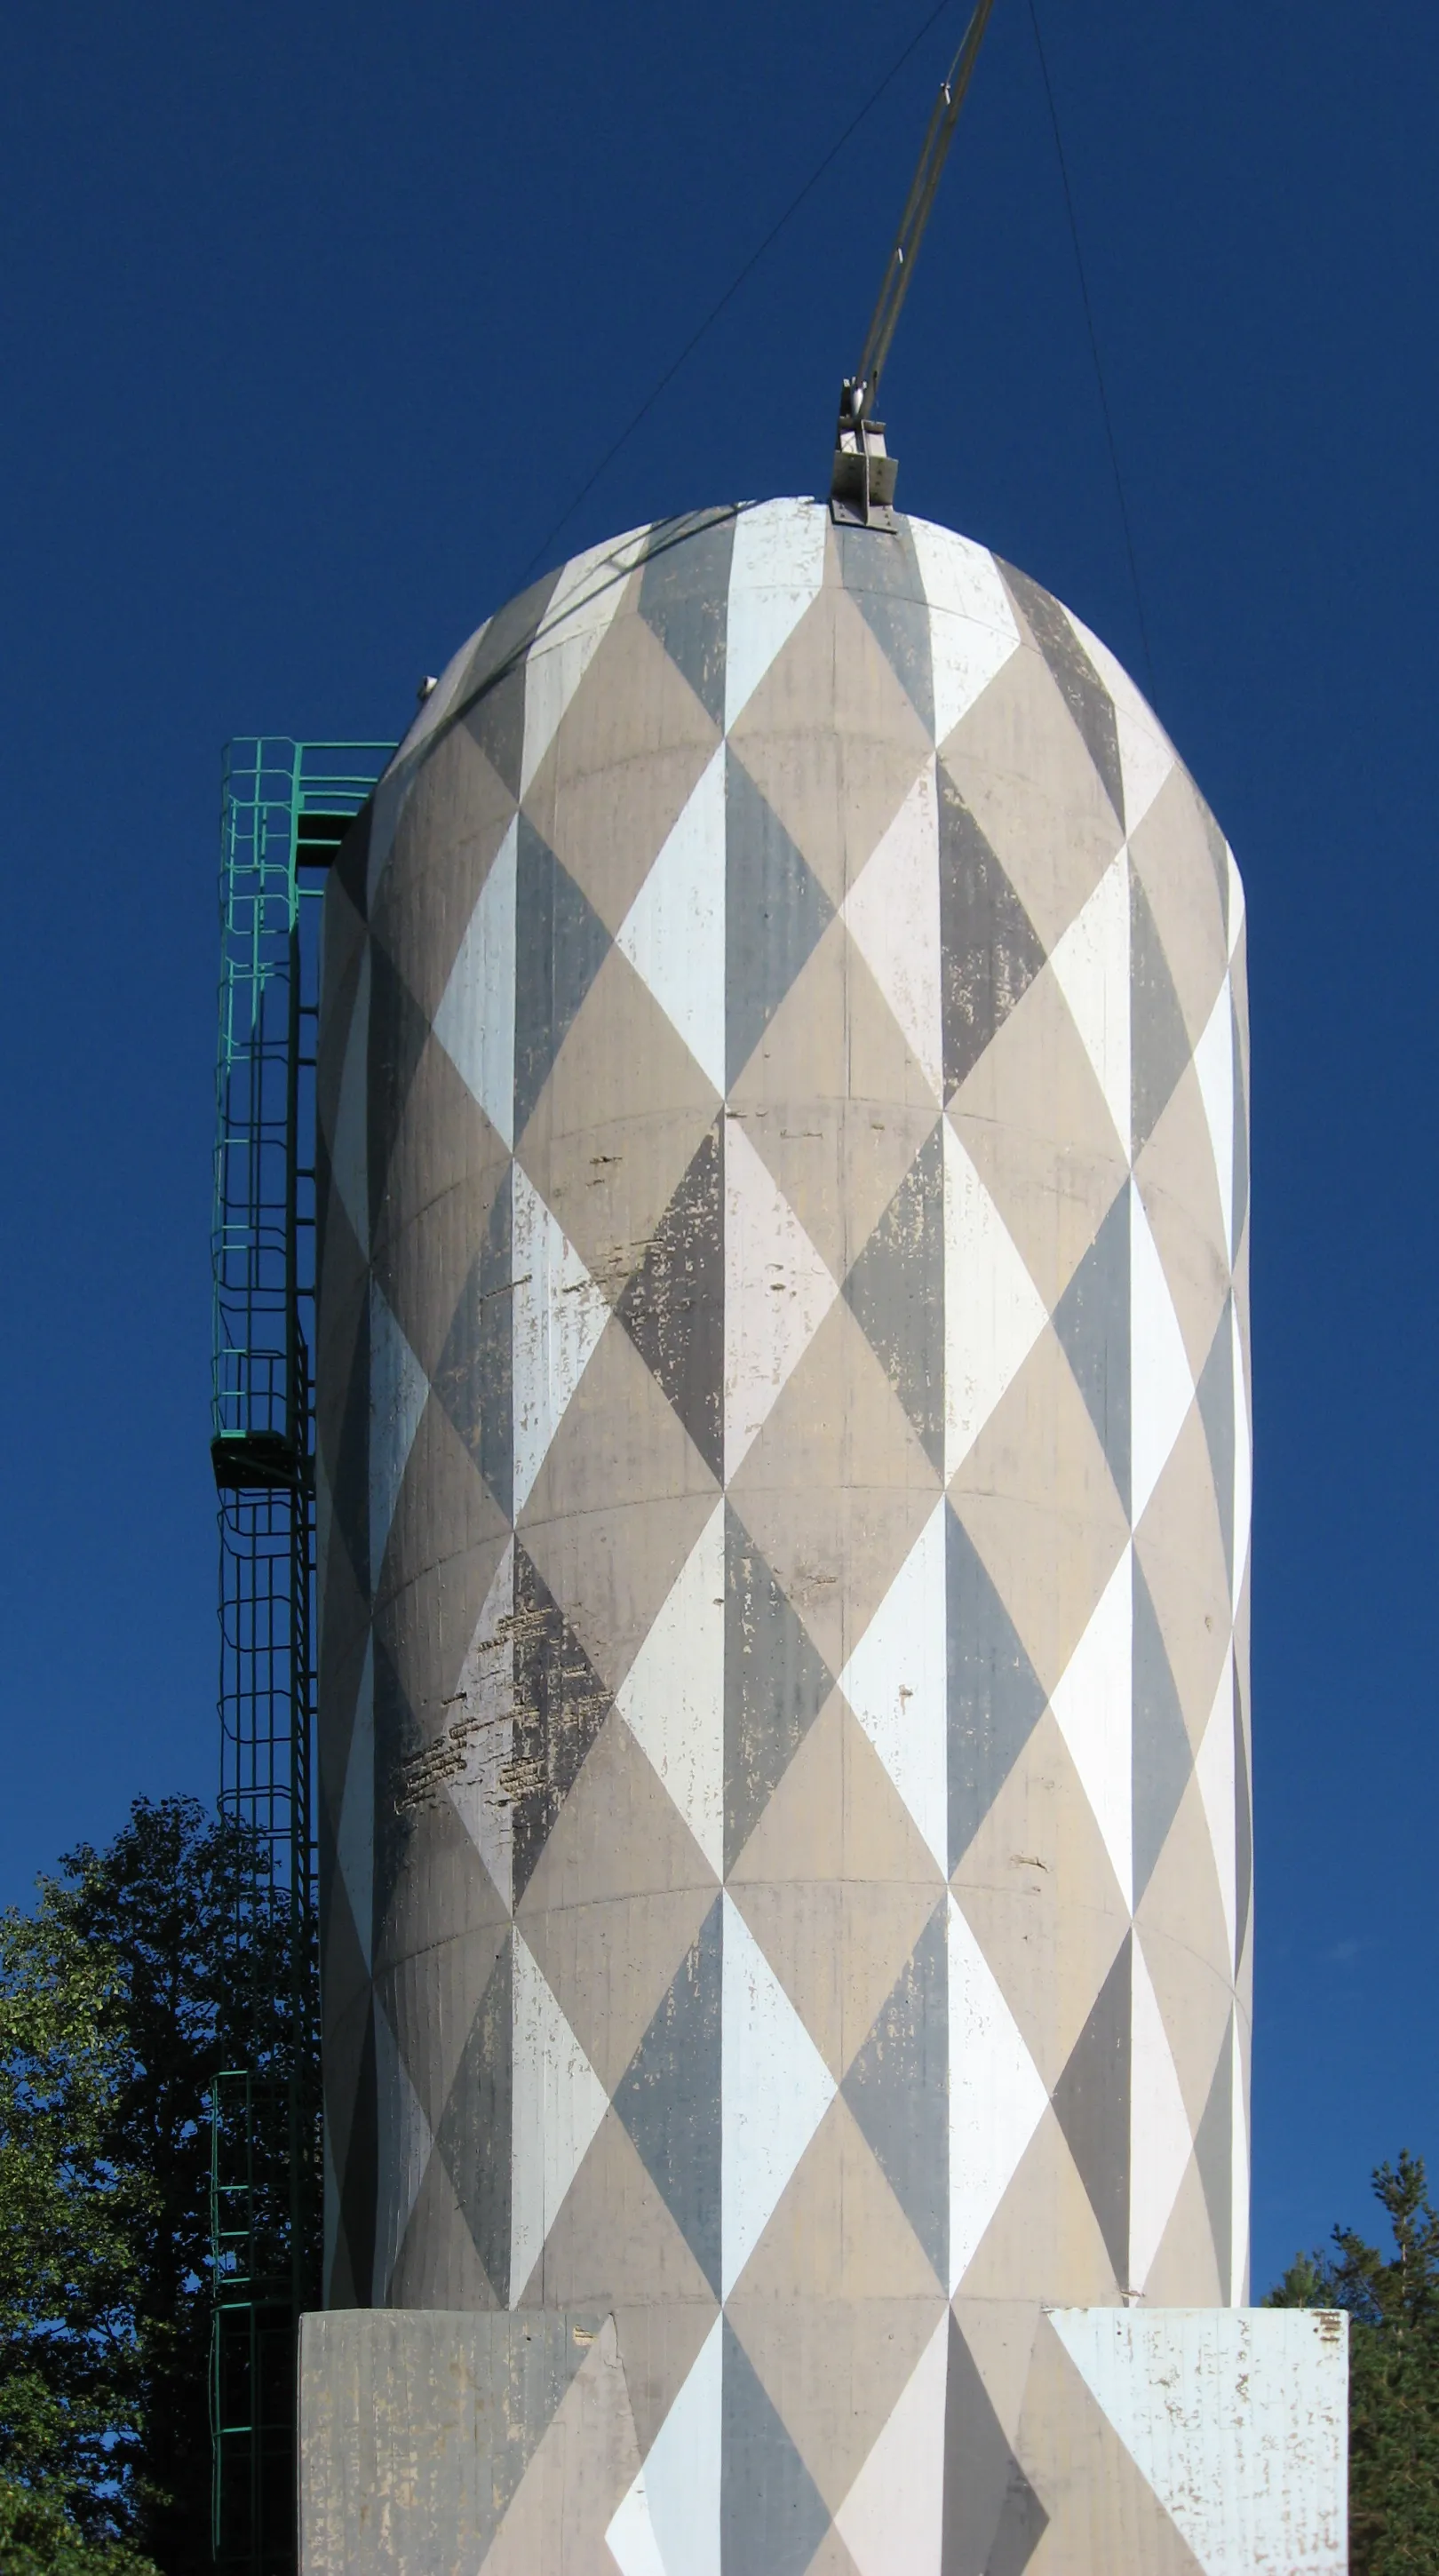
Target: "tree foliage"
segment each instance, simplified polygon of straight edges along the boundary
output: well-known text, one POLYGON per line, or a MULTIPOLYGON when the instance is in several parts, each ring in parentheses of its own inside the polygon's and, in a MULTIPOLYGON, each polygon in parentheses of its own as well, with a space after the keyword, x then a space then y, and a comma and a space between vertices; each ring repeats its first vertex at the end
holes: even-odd
POLYGON ((0 1920, 0 2474, 55 2499, 96 2542, 110 2537, 139 2547, 172 2576, 192 2576, 209 2561, 210 2135, 205 2101, 216 2072, 239 2064, 274 2086, 288 2075, 290 1926, 283 1892, 269 1893, 254 1841, 188 1799, 138 1800, 113 1843, 73 1850, 40 1886, 34 1913, 0 1920))
POLYGON ((1381 2165, 1372 2180, 1391 2227, 1394 2251, 1388 2258, 1351 2229, 1335 2227, 1332 2249, 1297 2255, 1268 2305, 1345 2308, 1350 2316, 1350 2561, 1354 2576, 1430 2576, 1439 2565, 1439 2218, 1430 2202, 1424 2160, 1404 2151, 1395 2165, 1381 2165))
POLYGON ((0 2477, 0 2566, 7 2576, 157 2576, 153 2563, 114 2539, 94 2540, 51 2494, 0 2477))
POLYGON ((136 2330, 137 2244, 150 2221, 154 2197, 143 2172, 118 2168, 112 2154, 114 2114, 123 2077, 123 2053, 114 2036, 115 1972, 52 1912, 43 1909, 37 1918, 0 1917, 0 2472, 41 2481, 61 2505, 76 2508, 94 2533, 115 2525, 139 2420, 141 2369, 136 2330))

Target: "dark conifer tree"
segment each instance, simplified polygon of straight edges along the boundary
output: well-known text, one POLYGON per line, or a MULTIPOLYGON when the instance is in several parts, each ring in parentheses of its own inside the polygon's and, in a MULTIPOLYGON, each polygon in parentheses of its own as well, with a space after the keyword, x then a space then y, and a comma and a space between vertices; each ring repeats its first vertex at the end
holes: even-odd
POLYGON ((1344 2308, 1350 2315, 1350 2563, 1353 2576, 1430 2576, 1439 2565, 1439 2220, 1429 2200, 1424 2161, 1404 2151, 1395 2166, 1382 2165, 1372 2180, 1390 2224, 1395 2252, 1388 2258, 1351 2229, 1335 2227, 1332 2248, 1298 2256, 1268 2300, 1269 2305, 1344 2308))

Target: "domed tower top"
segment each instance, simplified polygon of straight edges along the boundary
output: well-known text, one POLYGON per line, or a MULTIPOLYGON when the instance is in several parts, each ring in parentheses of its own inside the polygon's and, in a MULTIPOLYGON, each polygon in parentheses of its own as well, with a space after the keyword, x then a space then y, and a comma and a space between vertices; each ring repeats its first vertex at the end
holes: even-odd
POLYGON ((702 511, 591 549, 490 619, 433 689, 331 875, 319 1072, 323 1249, 318 1367, 328 2304, 469 2313, 482 2387, 548 2371, 516 2418, 516 2476, 583 2352, 618 2355, 653 2513, 714 2519, 697 2563, 739 2576, 840 2551, 877 2576, 940 2566, 911 2533, 969 2513, 1023 2566, 1082 2443, 1084 2353, 1129 2310, 1225 2308, 1246 2296, 1250 1988, 1246 1023, 1243 895, 1225 839, 1145 703, 1102 645, 1051 597, 976 544, 915 518, 859 529, 805 499, 702 511))
POLYGON ((1246 1088, 1242 893, 1225 841, 1154 718, 1106 650, 1049 596, 976 544, 913 518, 880 535, 797 499, 703 512, 592 549, 491 619, 428 698, 331 883, 320 1086, 328 1166, 319 1371, 325 1566, 322 1763, 340 1830, 327 1919, 326 1992, 336 2203, 330 2297, 447 2306, 567 2298, 598 2260, 606 2295, 662 2297, 677 2226, 685 2299, 729 2299, 806 2160, 855 2122, 893 2203, 895 2278, 922 2252, 937 2292, 1051 2299, 1242 2297, 1248 2000, 1246 1088), (808 2109, 768 2163, 729 2138, 754 2046, 720 1964, 753 1943, 804 2040, 808 2109), (526 2123, 539 1976, 583 2055, 583 2116, 540 2191, 526 2123), (673 2036, 679 2090, 714 2081, 714 2133, 651 2135, 646 2031, 676 1981, 714 1979, 718 2023, 673 2036), (650 2250, 607 2235, 606 2122, 655 2163, 650 2250), (883 2017, 912 1986, 929 2056, 881 2045, 883 2017), (392 2124, 423 2108, 427 2190, 392 2124), (452 2030, 444 1958, 464 1959, 465 2032, 452 2030), (455 2086, 511 2107, 481 2136, 455 2086))

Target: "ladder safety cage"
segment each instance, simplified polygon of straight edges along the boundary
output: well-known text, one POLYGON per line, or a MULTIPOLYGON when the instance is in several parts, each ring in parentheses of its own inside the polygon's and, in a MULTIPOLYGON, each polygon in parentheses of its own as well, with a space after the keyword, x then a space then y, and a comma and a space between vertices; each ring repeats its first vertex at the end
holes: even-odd
POLYGON ((316 1904, 311 1762, 315 1687, 313 1397, 316 1206, 315 1068, 320 968, 320 904, 328 866, 395 749, 391 742, 316 743, 259 735, 230 744, 223 770, 220 893, 221 958, 212 1242, 213 1298, 212 1459, 219 1498, 221 1812, 246 1830, 246 1856, 233 1930, 235 1975, 258 1989, 239 1996, 265 2063, 223 2072, 211 2091, 213 2551, 216 2564, 251 2576, 290 2576, 294 2568, 294 2345, 299 2312, 318 2301, 319 2109, 315 2015, 316 1904), (285 1993, 274 1993, 275 1924, 284 1924, 285 1993))

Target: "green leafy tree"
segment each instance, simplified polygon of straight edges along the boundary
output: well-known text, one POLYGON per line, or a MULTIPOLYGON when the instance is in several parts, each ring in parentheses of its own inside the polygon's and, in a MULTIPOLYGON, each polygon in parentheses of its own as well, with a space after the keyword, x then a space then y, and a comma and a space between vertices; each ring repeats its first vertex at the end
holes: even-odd
POLYGON ((1429 2199, 1424 2161, 1404 2151, 1395 2166, 1381 2165, 1372 2180, 1389 2222, 1395 2251, 1388 2257, 1350 2229, 1335 2227, 1332 2249, 1297 2255, 1267 2305, 1346 2308, 1350 2316, 1350 2563, 1355 2576, 1430 2576, 1439 2565, 1439 2219, 1429 2199))
POLYGON ((32 1920, 11 1912, 0 1919, 0 2473, 44 2482, 60 2509, 76 2509, 92 2533, 112 2532, 124 2515, 126 2478, 139 2421, 141 2368, 135 2327, 136 2243, 152 2217, 153 2198, 144 2175, 117 2167, 112 2152, 114 2119, 123 2081, 123 2052, 113 2032, 113 1967, 51 1912, 32 1920))
POLYGON ((94 2540, 51 2495, 0 2477, 0 2566, 7 2576, 157 2576, 153 2563, 114 2539, 94 2540))
MULTIPOLYGON (((241 1827, 212 1817, 193 1799, 139 1800, 107 1848, 78 1847, 41 1883, 34 1915, 5 1917, 10 2007, 30 2053, 15 2054, 11 2093, 0 2100, 0 2223, 14 2280, 15 2322, 0 2350, 0 2472, 56 2493, 97 2540, 112 2535, 142 2549, 169 2576, 196 2576, 210 2556, 209 2354, 211 2301, 208 2092, 219 2070, 248 2065, 263 2092, 282 2093, 290 2071, 290 1923, 283 1891, 268 1892, 261 1854, 241 1827)), ((282 2123, 263 2137, 261 2184, 286 2236, 291 2202, 282 2123)), ((315 2268, 313 2193, 301 2192, 301 2269, 315 2268)))

